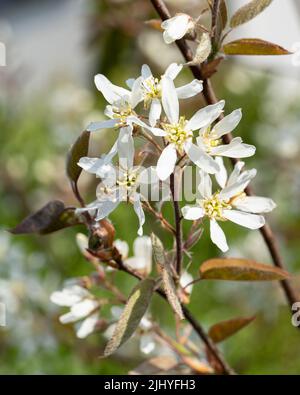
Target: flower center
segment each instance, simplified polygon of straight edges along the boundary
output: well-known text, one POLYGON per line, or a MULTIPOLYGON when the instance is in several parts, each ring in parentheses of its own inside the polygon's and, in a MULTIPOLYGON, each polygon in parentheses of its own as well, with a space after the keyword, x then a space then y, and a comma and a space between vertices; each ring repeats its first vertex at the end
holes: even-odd
POLYGON ((126 172, 116 181, 117 186, 125 188, 127 190, 128 190, 132 189, 135 185, 137 181, 138 176, 137 176, 136 172, 126 172))
POLYGON ((217 138, 211 131, 209 127, 203 134, 202 136, 203 142, 205 146, 206 150, 206 152, 210 152, 212 148, 219 146, 222 142, 222 139, 217 138))
POLYGON ((127 118, 132 115, 136 115, 135 114, 132 108, 129 103, 122 103, 119 107, 115 106, 112 107, 113 114, 113 118, 118 118, 120 119, 120 123, 116 126, 122 127, 120 126, 125 126, 127 123, 127 118))
POLYGON ((152 76, 150 76, 150 77, 144 80, 142 84, 143 93, 144 97, 144 102, 145 108, 148 108, 152 100, 156 98, 160 99, 161 97, 161 84, 159 79, 152 76))
POLYGON ((164 124, 162 125, 167 134, 166 139, 169 143, 172 143, 176 145, 176 148, 179 152, 181 154, 183 153, 183 149, 184 143, 188 140, 193 136, 192 132, 185 129, 186 124, 187 122, 184 117, 180 117, 179 122, 176 124, 164 124))
POLYGON ((213 196, 208 199, 204 199, 199 202, 202 207, 204 210, 206 216, 220 221, 224 221, 226 220, 223 216, 223 210, 226 209, 228 210, 232 208, 230 204, 219 197, 219 192, 216 192, 213 196))

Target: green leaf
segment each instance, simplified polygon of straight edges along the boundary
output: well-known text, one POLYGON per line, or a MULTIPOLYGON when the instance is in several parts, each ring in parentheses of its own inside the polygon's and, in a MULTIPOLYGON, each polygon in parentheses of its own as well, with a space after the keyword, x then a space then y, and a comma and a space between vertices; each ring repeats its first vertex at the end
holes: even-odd
POLYGON ((226 259, 212 259, 203 263, 200 268, 200 275, 202 279, 228 280, 233 281, 262 281, 283 280, 290 277, 289 273, 278 268, 256 262, 252 260, 232 258, 226 259))
POLYGON ((233 335, 240 330, 251 323, 256 317, 254 316, 252 317, 241 317, 228 320, 220 322, 212 326, 209 330, 208 334, 212 340, 216 343, 220 342, 228 338, 233 335))
POLYGON ((230 28, 234 28, 245 23, 249 21, 255 17, 263 11, 271 4, 272 0, 252 0, 247 4, 236 11, 236 12, 232 17, 230 21, 230 28))
POLYGON ((161 268, 165 265, 166 257, 165 258, 164 248, 162 243, 160 239, 153 233, 151 233, 151 237, 152 247, 154 258, 157 265, 161 268))
POLYGON ((291 53, 282 47, 276 44, 270 42, 255 38, 249 38, 245 39, 241 39, 225 44, 221 49, 225 54, 230 55, 287 55, 291 53))
POLYGON ((220 15, 222 29, 223 31, 226 26, 228 21, 228 15, 227 6, 225 0, 221 0, 220 5, 220 15))
POLYGON ((183 321, 184 317, 182 309, 179 299, 177 295, 176 288, 173 278, 172 273, 170 266, 168 262, 166 262, 164 267, 162 269, 162 275, 163 287, 165 291, 168 301, 170 304, 173 310, 178 316, 183 321))
POLYGON ((75 212, 74 208, 66 208, 63 202, 56 200, 48 203, 35 213, 28 216, 19 224, 14 228, 10 230, 11 233, 16 234, 29 234, 33 233, 42 234, 46 234, 51 233, 64 228, 76 225, 81 223, 80 222, 76 215, 75 217, 75 212))
POLYGON ((129 297, 125 307, 119 320, 116 326, 115 330, 104 351, 104 356, 108 356, 112 354, 128 340, 133 334, 138 327, 139 324, 144 315, 145 314, 150 303, 151 298, 154 291, 155 281, 152 279, 145 279, 140 281, 134 289, 129 297))
POLYGON ((84 130, 75 142, 70 149, 68 153, 66 165, 66 171, 68 176, 70 180, 76 183, 83 169, 77 165, 80 158, 88 155, 89 141, 90 137, 90 133, 84 130))
POLYGON ((184 317, 179 299, 178 298, 174 281, 171 267, 165 256, 164 249, 163 245, 160 239, 152 232, 151 236, 153 252, 155 260, 161 273, 163 283, 163 287, 167 297, 167 299, 173 310, 179 317, 180 319, 184 319, 184 317))

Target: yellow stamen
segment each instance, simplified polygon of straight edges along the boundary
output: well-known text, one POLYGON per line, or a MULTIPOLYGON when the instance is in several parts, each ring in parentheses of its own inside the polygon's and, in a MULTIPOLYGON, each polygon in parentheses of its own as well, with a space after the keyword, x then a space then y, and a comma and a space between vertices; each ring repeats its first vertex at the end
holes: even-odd
POLYGON ((166 139, 169 143, 172 143, 176 145, 176 148, 179 152, 181 155, 183 152, 183 148, 184 144, 187 140, 191 139, 193 135, 191 131, 186 130, 185 127, 187 122, 184 117, 180 117, 179 122, 176 124, 164 124, 162 125, 167 134, 166 139))

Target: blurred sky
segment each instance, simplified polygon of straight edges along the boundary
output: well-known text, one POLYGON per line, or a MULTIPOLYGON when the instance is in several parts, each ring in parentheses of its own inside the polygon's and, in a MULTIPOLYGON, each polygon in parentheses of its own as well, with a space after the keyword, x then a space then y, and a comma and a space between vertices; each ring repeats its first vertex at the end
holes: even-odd
MULTIPOLYGON (((87 82, 87 71, 91 62, 91 54, 85 47, 88 0, 29 0, 25 1, 15 0, 0 0, 1 13, 0 22, 0 40, 7 45, 7 63, 10 71, 21 66, 25 71, 23 83, 23 94, 42 89, 55 77, 60 76, 75 81, 80 85, 87 82)), ((277 43, 291 50, 300 50, 300 0, 274 0, 272 5, 262 14, 254 20, 235 30, 229 38, 250 37, 263 38, 277 43)), ((263 67, 270 69, 277 73, 300 81, 300 55, 297 62, 293 64, 293 56, 279 58, 265 57, 241 57, 238 61, 247 66, 259 69, 263 67)), ((227 2, 232 12, 249 0, 231 0, 227 2)))

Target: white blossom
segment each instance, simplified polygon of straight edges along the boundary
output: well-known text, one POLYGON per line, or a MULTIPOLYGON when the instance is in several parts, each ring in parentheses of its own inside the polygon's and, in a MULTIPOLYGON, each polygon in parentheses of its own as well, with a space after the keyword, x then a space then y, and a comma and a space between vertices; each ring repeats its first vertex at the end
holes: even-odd
POLYGON ((179 13, 173 17, 166 20, 162 22, 161 26, 164 30, 163 37, 166 44, 169 44, 184 37, 188 33, 192 33, 195 27, 195 22, 192 17, 188 15, 183 13, 179 13))
POLYGON ((276 206, 274 202, 269 198, 248 196, 243 192, 251 180, 256 176, 256 169, 241 172, 244 162, 238 162, 227 181, 227 174, 225 186, 222 178, 221 186, 222 190, 212 193, 212 184, 210 176, 200 169, 200 182, 198 188, 201 197, 197 200, 196 205, 183 207, 182 212, 185 219, 194 220, 207 217, 210 221, 210 235, 212 242, 218 246, 224 252, 228 251, 228 247, 225 235, 218 222, 229 220, 241 226, 251 229, 257 229, 261 227, 265 224, 265 220, 261 213, 266 213, 272 211, 276 206))
POLYGON ((152 269, 152 247, 151 238, 148 236, 139 236, 134 240, 133 245, 133 256, 129 257, 128 252, 129 254, 129 248, 128 244, 124 241, 117 239, 114 243, 115 246, 121 254, 123 260, 128 267, 132 269, 140 272, 146 276, 150 274, 152 269))
MULTIPOLYGON (((140 87, 144 107, 149 110, 149 122, 150 126, 155 126, 157 121, 160 117, 162 109, 161 102, 165 92, 164 87, 166 86, 162 82, 163 78, 167 77, 173 80, 177 77, 183 66, 172 62, 161 78, 155 78, 149 66, 145 64, 143 65, 141 70, 140 87)), ((201 92, 203 88, 203 83, 195 78, 193 81, 176 89, 177 95, 179 99, 184 99, 192 97, 201 92)), ((136 82, 131 80, 130 85, 136 82)))
POLYGON ((199 136, 197 139, 197 145, 206 152, 213 156, 224 156, 234 158, 243 158, 251 156, 255 154, 255 147, 252 145, 244 144, 240 137, 233 138, 231 142, 228 144, 223 145, 221 139, 222 136, 233 131, 239 123, 242 117, 242 113, 240 109, 237 109, 230 114, 226 116, 213 127, 209 125, 200 129, 199 136))
POLYGON ((184 116, 179 116, 179 103, 174 84, 172 80, 168 77, 164 77, 162 83, 164 94, 162 98, 162 102, 164 110, 168 119, 168 123, 162 123, 162 128, 154 127, 150 127, 136 117, 130 117, 131 121, 149 130, 156 136, 162 136, 168 144, 164 149, 157 163, 157 171, 158 177, 162 180, 166 180, 174 170, 179 153, 180 157, 185 154, 199 167, 210 173, 215 173, 219 171, 219 167, 210 154, 200 147, 193 143, 193 131, 197 130, 210 124, 218 118, 222 112, 225 102, 221 101, 215 104, 203 108, 196 112, 190 120, 186 120, 184 116))
POLYGON ((134 144, 132 134, 123 132, 117 142, 117 150, 119 158, 119 168, 115 168, 111 163, 102 165, 107 162, 105 157, 100 159, 84 157, 79 161, 78 165, 88 172, 102 177, 102 181, 97 188, 97 199, 86 207, 81 209, 76 209, 77 215, 88 210, 93 216, 96 212, 95 219, 98 221, 110 215, 118 206, 122 201, 131 202, 139 221, 139 226, 138 233, 141 237, 143 233, 143 225, 145 221, 145 217, 142 205, 142 200, 145 197, 138 191, 142 186, 151 183, 157 184, 158 181, 154 167, 145 168, 134 166, 134 144))
POLYGON ((63 324, 74 323, 78 321, 83 320, 76 332, 77 337, 81 338, 85 338, 95 330, 98 319, 98 311, 100 307, 99 303, 88 290, 78 285, 72 285, 67 287, 66 287, 61 291, 56 291, 51 294, 50 299, 52 302, 60 306, 70 307, 70 311, 59 317, 60 322, 63 324))

